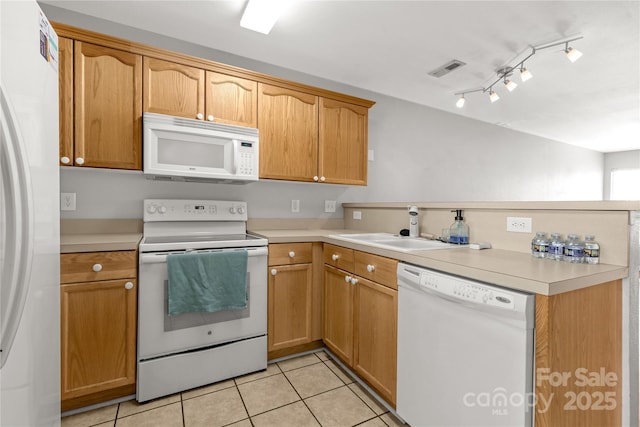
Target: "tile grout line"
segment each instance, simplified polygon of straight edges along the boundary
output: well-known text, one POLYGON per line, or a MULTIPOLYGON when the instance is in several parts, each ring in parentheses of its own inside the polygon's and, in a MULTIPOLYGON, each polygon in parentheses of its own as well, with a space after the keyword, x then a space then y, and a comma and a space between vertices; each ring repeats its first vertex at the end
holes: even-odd
MULTIPOLYGON (((238 394, 240 398, 248 418, 250 423, 252 426, 254 425, 251 414, 249 412, 241 392, 239 389, 238 385, 235 378, 233 378, 233 380, 235 387, 236 391, 238 394)), ((251 381, 242 384, 247 384, 253 381, 251 381)), ((238 422, 243 420, 239 420, 235 422, 238 422)), ((269 375, 268 377, 264 377, 266 378, 270 377, 269 375)))
MULTIPOLYGON (((307 404, 298 391, 283 371, 284 376, 287 381, 294 390, 300 399, 300 400, 305 407, 316 421, 320 427, 322 427, 322 424, 315 414, 307 404)), ((322 364, 323 362, 315 353, 311 353, 313 354, 319 359, 322 364)), ((309 365, 307 366, 311 366, 315 364, 316 363, 309 365)))

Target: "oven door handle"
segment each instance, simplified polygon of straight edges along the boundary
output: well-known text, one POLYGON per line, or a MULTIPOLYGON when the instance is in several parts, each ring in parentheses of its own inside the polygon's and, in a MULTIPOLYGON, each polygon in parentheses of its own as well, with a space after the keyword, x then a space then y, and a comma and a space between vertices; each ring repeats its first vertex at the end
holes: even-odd
MULTIPOLYGON (((141 264, 162 263, 166 263, 168 253, 141 253, 139 256, 139 263, 141 264)), ((260 247, 258 248, 254 248, 240 249, 242 250, 246 250, 248 254, 248 257, 265 256, 269 253, 267 247, 260 247)), ((211 249, 213 250, 198 250, 182 252, 174 252, 174 254, 183 253, 195 253, 210 252, 229 251, 229 249, 225 249, 219 250, 211 249)))

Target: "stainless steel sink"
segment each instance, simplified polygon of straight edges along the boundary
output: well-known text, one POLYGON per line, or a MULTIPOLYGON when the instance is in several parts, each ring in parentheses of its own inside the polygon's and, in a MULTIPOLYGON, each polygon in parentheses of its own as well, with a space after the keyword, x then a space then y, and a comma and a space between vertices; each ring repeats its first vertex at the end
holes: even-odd
POLYGON ((408 252, 413 251, 427 250, 446 249, 458 247, 460 246, 435 240, 430 240, 422 238, 400 236, 400 235, 388 233, 364 233, 362 234, 340 234, 330 235, 329 237, 383 248, 408 252))

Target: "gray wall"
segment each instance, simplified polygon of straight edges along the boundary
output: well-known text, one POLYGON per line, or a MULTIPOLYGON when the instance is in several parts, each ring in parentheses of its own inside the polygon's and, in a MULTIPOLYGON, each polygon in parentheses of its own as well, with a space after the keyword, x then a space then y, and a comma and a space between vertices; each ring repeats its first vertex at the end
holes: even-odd
POLYGON ((61 168, 61 192, 77 192, 77 212, 62 212, 62 218, 129 218, 142 217, 141 199, 153 197, 231 199, 248 201, 251 218, 294 218, 343 217, 341 208, 334 214, 324 214, 324 199, 342 202, 390 201, 503 201, 541 200, 601 200, 603 193, 603 154, 465 118, 438 110, 222 52, 67 11, 43 3, 42 8, 51 20, 171 50, 185 53, 376 101, 369 114, 369 149, 374 151, 374 160, 369 162, 369 185, 365 187, 265 181, 242 186, 190 183, 172 183, 148 181, 139 173, 61 168), (291 199, 301 200, 301 213, 290 213, 291 199))
POLYGON ((640 150, 634 150, 632 151, 610 153, 606 153, 604 156, 604 200, 610 200, 611 171, 615 169, 636 169, 640 168, 640 150))

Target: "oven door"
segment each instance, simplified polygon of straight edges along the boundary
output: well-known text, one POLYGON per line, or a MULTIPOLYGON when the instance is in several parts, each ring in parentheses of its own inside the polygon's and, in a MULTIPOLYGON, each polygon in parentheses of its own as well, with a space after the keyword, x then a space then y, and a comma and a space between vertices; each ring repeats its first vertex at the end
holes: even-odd
POLYGON ((199 312, 168 316, 168 291, 167 253, 141 253, 139 257, 138 335, 138 360, 144 360, 170 354, 204 348, 263 335, 267 333, 267 258, 268 250, 265 246, 256 248, 222 249, 218 251, 243 250, 248 251, 247 274, 247 291, 248 303, 246 309, 222 311, 211 313, 199 312))

